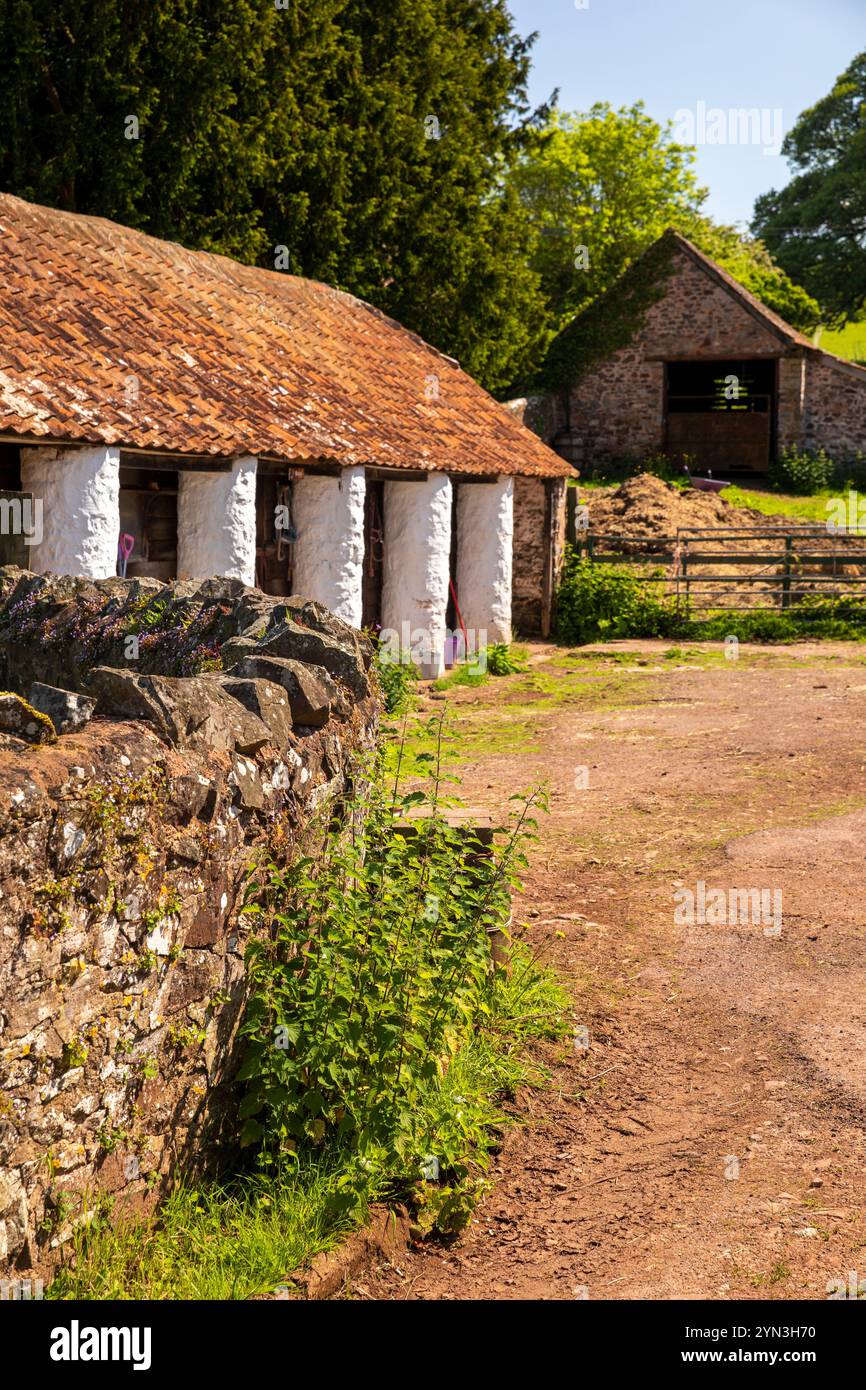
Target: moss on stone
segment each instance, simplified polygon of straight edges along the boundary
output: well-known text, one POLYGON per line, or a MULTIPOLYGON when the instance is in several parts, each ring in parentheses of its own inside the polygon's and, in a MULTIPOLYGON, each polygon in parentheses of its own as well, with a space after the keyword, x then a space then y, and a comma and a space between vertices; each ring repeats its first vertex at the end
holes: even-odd
POLYGON ((51 718, 35 708, 17 692, 9 691, 0 691, 0 698, 10 698, 17 702, 28 719, 33 721, 44 730, 47 741, 52 743, 57 741, 57 732, 51 718))

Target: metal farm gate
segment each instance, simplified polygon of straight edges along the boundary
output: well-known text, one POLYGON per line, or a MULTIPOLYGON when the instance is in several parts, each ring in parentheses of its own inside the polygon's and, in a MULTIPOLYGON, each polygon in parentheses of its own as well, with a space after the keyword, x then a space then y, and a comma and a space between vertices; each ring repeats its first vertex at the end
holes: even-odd
POLYGON ((866 533, 830 532, 826 526, 778 527, 679 529, 674 537, 649 538, 635 535, 595 535, 590 531, 577 531, 576 552, 596 564, 635 565, 636 577, 660 587, 665 596, 675 598, 678 609, 698 612, 731 610, 776 611, 787 609, 806 598, 858 598, 866 581, 866 533))

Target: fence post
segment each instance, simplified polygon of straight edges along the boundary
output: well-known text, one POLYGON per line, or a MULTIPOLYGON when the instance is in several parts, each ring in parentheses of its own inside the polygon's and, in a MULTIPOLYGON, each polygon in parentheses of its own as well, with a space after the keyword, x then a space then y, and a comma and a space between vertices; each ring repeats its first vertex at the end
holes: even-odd
POLYGON ((681 564, 681 574, 684 585, 685 594, 684 599, 686 612, 689 612, 689 584, 688 561, 688 538, 686 537, 683 542, 683 546, 681 564))
POLYGON ((782 590, 781 606, 784 610, 790 606, 791 563, 793 547, 793 539, 791 535, 785 536, 785 548, 782 590))

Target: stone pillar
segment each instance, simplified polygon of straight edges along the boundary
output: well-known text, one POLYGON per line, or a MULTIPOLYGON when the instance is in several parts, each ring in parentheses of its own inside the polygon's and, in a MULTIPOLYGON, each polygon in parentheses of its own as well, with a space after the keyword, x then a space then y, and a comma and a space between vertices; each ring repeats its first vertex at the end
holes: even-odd
POLYGON ((387 482, 384 491, 384 563, 382 605, 382 628, 398 635, 402 649, 412 649, 425 677, 436 678, 444 672, 444 645, 449 589, 452 489, 448 475, 430 472, 425 482, 387 482))
POLYGON ((234 460, 230 472, 179 472, 177 563, 178 578, 204 579, 216 577, 236 578, 251 587, 255 587, 256 533, 256 482, 257 458, 246 456, 234 460))
POLYGON ((342 469, 339 477, 307 475, 292 485, 292 519, 297 535, 294 551, 292 588, 294 593, 321 603, 349 625, 360 628, 362 620, 362 587, 364 552, 365 469, 362 465, 342 469))
POLYGON ((460 611, 469 635, 470 650, 475 653, 481 645, 511 641, 512 548, 514 523, 512 478, 502 476, 489 484, 457 484, 457 524, 458 538, 457 561, 457 589, 460 611))
POLYGON ((120 522, 119 513, 119 449, 110 445, 65 451, 52 448, 21 449, 22 491, 33 494, 33 502, 29 566, 35 573, 54 573, 100 579, 116 574, 120 522))

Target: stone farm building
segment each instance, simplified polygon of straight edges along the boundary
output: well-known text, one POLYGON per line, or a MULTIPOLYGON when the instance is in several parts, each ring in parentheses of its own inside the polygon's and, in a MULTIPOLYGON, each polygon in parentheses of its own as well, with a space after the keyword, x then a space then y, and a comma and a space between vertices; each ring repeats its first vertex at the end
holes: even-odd
POLYGON ((427 632, 432 669, 438 673, 445 630, 487 634, 487 642, 510 640, 512 628, 546 633, 562 544, 566 463, 447 358, 366 303, 328 286, 164 242, 104 220, 52 210, 3 194, 0 198, 0 489, 5 494, 3 525, 31 499, 33 525, 14 555, 15 536, 0 537, 6 555, 33 570, 102 578, 117 573, 119 537, 129 550, 126 575, 170 578, 234 577, 271 594, 298 593, 321 602, 355 627, 380 625, 397 633, 427 632))
POLYGON ((866 369, 826 353, 762 304, 725 271, 682 236, 670 230, 630 267, 613 288, 568 325, 551 346, 545 372, 546 394, 529 400, 529 414, 543 438, 574 464, 590 466, 596 460, 639 459, 653 452, 692 456, 699 471, 711 469, 718 474, 766 473, 771 459, 785 446, 822 447, 836 460, 847 461, 866 449, 866 369))

